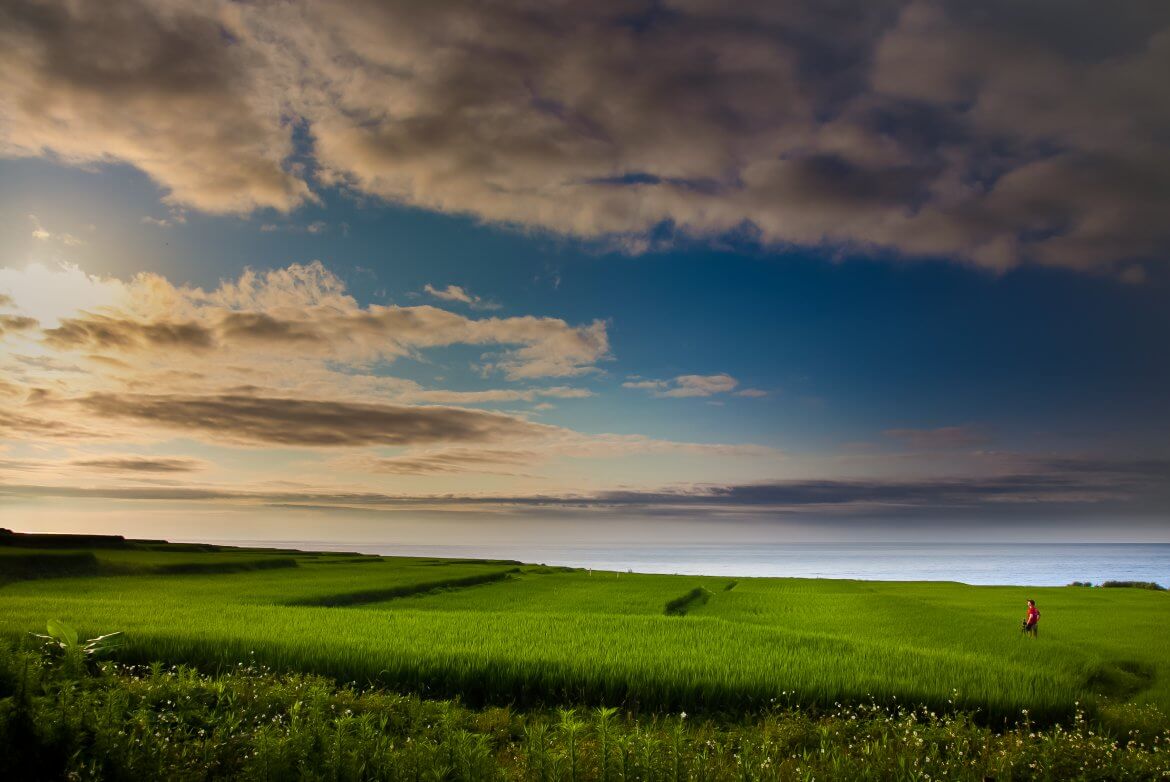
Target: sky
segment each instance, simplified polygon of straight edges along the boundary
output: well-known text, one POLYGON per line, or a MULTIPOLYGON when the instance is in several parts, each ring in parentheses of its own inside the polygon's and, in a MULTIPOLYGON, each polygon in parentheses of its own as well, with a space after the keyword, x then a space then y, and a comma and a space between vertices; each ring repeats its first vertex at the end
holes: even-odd
POLYGON ((1170 541, 1170 98, 1170 5, 1160 2, 759 2, 438 3, 11 0, 0 6, 0 466, 0 526, 31 531, 104 532, 176 539, 366 541, 385 543, 843 541, 1170 541))

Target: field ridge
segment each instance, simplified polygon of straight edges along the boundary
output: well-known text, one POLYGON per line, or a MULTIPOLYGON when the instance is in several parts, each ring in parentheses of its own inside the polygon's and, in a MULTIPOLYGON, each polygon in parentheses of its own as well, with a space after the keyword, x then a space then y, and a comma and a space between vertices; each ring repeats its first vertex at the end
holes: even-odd
POLYGON ((436 591, 463 588, 504 580, 522 571, 518 566, 506 570, 460 577, 413 583, 383 588, 352 591, 297 599, 284 602, 285 606, 301 606, 330 607, 353 606, 412 596, 436 591))
POLYGON ((706 604, 714 594, 704 586, 694 588, 683 595, 666 603, 664 613, 668 616, 683 616, 693 608, 706 604))

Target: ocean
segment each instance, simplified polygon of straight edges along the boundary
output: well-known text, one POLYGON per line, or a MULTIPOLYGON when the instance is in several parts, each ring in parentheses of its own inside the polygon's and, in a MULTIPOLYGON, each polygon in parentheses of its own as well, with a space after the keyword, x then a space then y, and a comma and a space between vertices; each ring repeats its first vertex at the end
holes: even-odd
POLYGON ((1135 580, 1154 581, 1170 588, 1170 544, 1076 544, 1054 543, 970 544, 901 543, 697 544, 678 545, 626 544, 615 546, 567 544, 550 545, 502 544, 458 545, 402 545, 391 543, 336 543, 282 540, 220 541, 224 544, 322 550, 358 551, 370 554, 437 557, 513 559, 529 563, 648 573, 758 577, 793 577, 875 580, 950 581, 984 585, 997 584, 1060 586, 1075 581, 1135 580))

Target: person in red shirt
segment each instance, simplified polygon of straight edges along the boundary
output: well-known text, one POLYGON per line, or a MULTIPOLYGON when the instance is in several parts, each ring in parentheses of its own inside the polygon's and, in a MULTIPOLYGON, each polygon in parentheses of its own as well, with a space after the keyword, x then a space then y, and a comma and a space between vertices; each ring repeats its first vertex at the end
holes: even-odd
POLYGON ((1023 632, 1034 637, 1037 636, 1037 627, 1040 616, 1040 613, 1037 608, 1034 600, 1027 600, 1027 613, 1023 625, 1023 632))

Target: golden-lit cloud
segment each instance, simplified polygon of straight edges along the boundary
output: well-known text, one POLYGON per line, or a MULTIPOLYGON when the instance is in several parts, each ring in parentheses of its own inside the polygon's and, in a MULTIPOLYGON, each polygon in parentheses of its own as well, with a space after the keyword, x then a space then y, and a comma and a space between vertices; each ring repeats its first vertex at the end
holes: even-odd
MULTIPOLYGON (((175 285, 161 275, 144 273, 127 280, 91 276, 75 266, 0 269, 0 337, 7 349, 0 357, 0 441, 58 455, 8 460, 6 471, 36 471, 63 486, 83 479, 105 485, 143 476, 206 488, 226 479, 240 485, 269 479, 264 466, 272 452, 298 452, 290 476, 313 474, 324 491, 350 481, 354 490, 374 488, 395 477, 490 476, 540 483, 575 460, 727 459, 771 463, 783 457, 773 449, 754 445, 680 442, 632 434, 588 433, 533 420, 538 405, 592 398, 596 390, 547 379, 592 375, 611 356, 605 320, 575 326, 559 319, 526 316, 473 318, 433 306, 360 305, 320 262, 261 272, 248 271, 211 289, 175 285), (395 362, 406 357, 426 361, 436 352, 459 346, 481 351, 476 367, 463 370, 477 382, 475 388, 443 388, 390 374, 395 362), (214 459, 194 453, 209 448, 247 450, 242 469, 223 473, 214 459), (481 409, 505 403, 531 406, 527 413, 481 409), (482 388, 484 374, 501 380, 497 387, 482 388), (109 453, 111 446, 132 447, 134 454, 109 453)), ((735 382, 687 375, 676 382, 679 388, 734 388, 735 382)))
MULTIPOLYGON (((42 345, 61 355, 73 355, 90 364, 103 360, 103 371, 109 375, 119 363, 140 374, 166 367, 196 371, 213 368, 218 382, 232 374, 232 361, 245 368, 233 382, 245 383, 265 368, 275 369, 285 362, 309 363, 320 372, 327 362, 369 363, 416 355, 423 351, 459 345, 481 346, 492 349, 482 355, 482 369, 515 380, 579 376, 595 371, 597 363, 609 357, 608 331, 603 320, 575 327, 558 318, 516 317, 471 318, 432 306, 359 306, 334 275, 317 262, 259 274, 249 271, 211 291, 174 286, 159 275, 141 274, 128 282, 90 277, 72 266, 53 271, 41 266, 0 270, 0 289, 12 302, 13 314, 4 314, 4 331, 32 328, 34 318, 44 325, 42 345)), ((541 395, 582 396, 583 392, 558 389, 541 395)), ((540 392, 523 392, 514 399, 540 392)))

